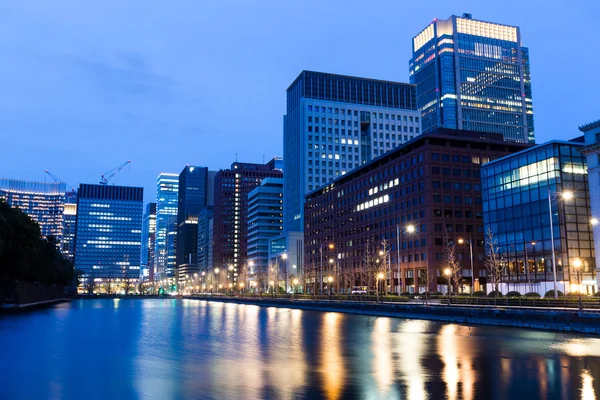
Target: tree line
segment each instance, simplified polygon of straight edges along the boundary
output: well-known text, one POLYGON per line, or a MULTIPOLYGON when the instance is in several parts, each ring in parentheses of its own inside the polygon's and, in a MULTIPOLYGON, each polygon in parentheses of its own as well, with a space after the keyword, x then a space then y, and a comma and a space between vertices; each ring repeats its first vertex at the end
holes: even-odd
POLYGON ((38 223, 18 208, 13 208, 0 198, 0 282, 15 281, 21 281, 66 286, 72 283, 74 272, 73 263, 63 258, 58 246, 58 242, 54 236, 43 238, 38 223))

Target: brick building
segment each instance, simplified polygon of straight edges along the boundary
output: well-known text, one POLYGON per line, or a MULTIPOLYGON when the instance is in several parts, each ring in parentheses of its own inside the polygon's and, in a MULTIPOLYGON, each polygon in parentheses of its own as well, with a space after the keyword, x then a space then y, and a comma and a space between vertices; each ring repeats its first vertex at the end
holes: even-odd
POLYGON ((476 291, 485 283, 483 217, 480 172, 482 164, 525 148, 530 145, 502 141, 502 135, 467 131, 439 129, 431 133, 420 136, 337 179, 306 196, 305 209, 305 267, 308 272, 319 270, 313 277, 320 277, 321 265, 325 271, 322 276, 334 274, 338 290, 349 290, 350 286, 367 286, 374 289, 375 274, 370 273, 372 269, 385 265, 385 285, 393 292, 423 292, 427 286, 430 291, 445 289, 446 279, 439 277, 443 264, 445 236, 456 245, 457 255, 461 268, 463 290, 467 291, 471 283, 471 268, 468 243, 472 243, 476 291), (418 287, 415 291, 415 275, 418 287), (463 245, 457 245, 462 238, 463 245))

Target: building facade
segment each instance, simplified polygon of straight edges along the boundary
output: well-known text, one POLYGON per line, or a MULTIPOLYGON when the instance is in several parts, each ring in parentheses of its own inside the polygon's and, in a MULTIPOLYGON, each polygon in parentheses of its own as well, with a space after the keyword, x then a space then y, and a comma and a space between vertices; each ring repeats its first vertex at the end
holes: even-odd
POLYGON ((72 262, 74 261, 75 243, 75 234, 77 215, 77 192, 74 190, 65 193, 65 203, 63 213, 63 226, 62 239, 60 242, 60 249, 63 255, 63 257, 72 262))
POLYGON ((206 272, 212 268, 212 257, 208 257, 211 252, 212 254, 212 246, 213 246, 210 229, 211 229, 211 224, 214 214, 213 206, 208 206, 201 211, 198 217, 198 239, 197 264, 199 271, 203 271, 206 272))
POLYGON ((588 179, 590 196, 591 212, 592 218, 590 222, 593 230, 596 262, 596 277, 598 286, 600 287, 600 194, 600 120, 584 125, 579 128, 584 134, 585 147, 580 150, 586 157, 588 170, 588 179))
POLYGON ((20 209, 38 223, 42 237, 54 236, 60 244, 63 238, 63 226, 66 184, 61 182, 53 183, 15 180, 13 179, 0 179, 0 199, 3 199, 12 207, 20 209))
POLYGON ((175 239, 169 236, 177 236, 176 225, 170 224, 170 219, 177 216, 178 208, 178 198, 179 178, 178 174, 162 173, 157 177, 156 218, 155 255, 152 267, 152 280, 155 278, 159 280, 172 275, 175 267, 175 260, 173 256, 175 252, 175 248, 168 247, 168 243, 174 247, 175 239))
POLYGON ((326 184, 368 161, 388 151, 420 134, 420 124, 414 85, 402 83, 308 71, 302 71, 287 90, 287 111, 284 119, 284 233, 292 231, 303 232, 303 203, 305 194, 326 184))
POLYGON ((197 265, 198 235, 198 215, 205 207, 213 205, 214 194, 213 193, 215 172, 209 170, 205 167, 191 166, 187 165, 182 171, 179 176, 179 189, 177 219, 177 234, 176 265, 187 264, 197 265))
POLYGON ((434 19, 426 28, 413 38, 413 56, 409 64, 410 81, 417 85, 417 105, 421 111, 423 132, 428 132, 439 127, 503 134, 505 140, 528 143, 535 142, 528 47, 521 46, 521 35, 519 27, 500 24, 472 19, 471 14, 463 14, 462 17, 452 16, 445 20, 434 19))
POLYGON ((142 245, 140 267, 140 280, 154 282, 154 272, 156 243, 156 225, 157 203, 148 203, 143 216, 142 225, 142 245))
POLYGON ((269 240, 274 237, 282 235, 283 231, 283 178, 265 178, 260 185, 248 193, 248 237, 247 254, 248 260, 252 262, 254 266, 254 272, 259 270, 266 271, 269 263, 269 240))
POLYGON ((454 243, 461 268, 461 290, 468 292, 472 281, 469 248, 465 245, 458 245, 460 239, 473 244, 473 265, 475 273, 475 291, 485 284, 485 275, 482 255, 484 238, 480 172, 483 163, 523 149, 527 145, 502 141, 502 135, 443 129, 423 135, 367 163, 306 196, 305 211, 305 249, 304 274, 309 292, 312 284, 328 275, 334 275, 336 290, 347 291, 353 286, 375 288, 375 267, 388 265, 385 281, 389 291, 398 292, 446 291, 446 282, 439 274, 445 267, 444 257, 448 242, 454 243))
POLYGON ((247 268, 248 234, 248 209, 249 205, 248 196, 253 189, 259 186, 264 178, 282 178, 283 174, 276 164, 278 159, 274 159, 266 164, 258 164, 234 162, 229 170, 221 170, 215 175, 214 197, 215 201, 213 223, 213 251, 212 259, 213 267, 226 268, 231 271, 232 282, 237 282, 238 274, 243 272, 243 267, 247 268))
POLYGON ((580 150, 584 147, 583 143, 575 142, 552 141, 488 163, 482 167, 482 182, 484 209, 484 222, 487 230, 491 231, 497 241, 499 260, 503 267, 502 271, 501 288, 504 292, 515 290, 523 293, 535 291, 543 295, 554 287, 553 251, 555 255, 556 279, 559 291, 568 293, 578 291, 581 279, 583 292, 596 293, 594 243, 592 235, 589 188, 586 161, 580 150))
POLYGON ((141 254, 142 220, 144 208, 143 203, 143 188, 133 187, 84 184, 80 184, 78 192, 77 209, 77 218, 75 242, 75 268, 82 271, 84 279, 92 279, 99 283, 112 282, 125 279, 133 283, 139 279, 141 254))

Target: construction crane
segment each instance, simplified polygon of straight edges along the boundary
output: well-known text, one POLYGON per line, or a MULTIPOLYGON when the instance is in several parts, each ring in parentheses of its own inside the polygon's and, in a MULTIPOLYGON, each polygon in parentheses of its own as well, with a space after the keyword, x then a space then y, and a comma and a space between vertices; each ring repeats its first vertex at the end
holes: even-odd
POLYGON ((99 183, 102 185, 107 185, 109 180, 126 166, 128 166, 131 162, 129 159, 128 161, 117 167, 109 171, 108 171, 101 175, 101 180, 99 183))
POLYGON ((47 170, 45 170, 45 172, 54 182, 59 183, 65 183, 66 187, 71 189, 70 190, 73 192, 75 192, 75 188, 69 185, 61 179, 51 173, 47 170))

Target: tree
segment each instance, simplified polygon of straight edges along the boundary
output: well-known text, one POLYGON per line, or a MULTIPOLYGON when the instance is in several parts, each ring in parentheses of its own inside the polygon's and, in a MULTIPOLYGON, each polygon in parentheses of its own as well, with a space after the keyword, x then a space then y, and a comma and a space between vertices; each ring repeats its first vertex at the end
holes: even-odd
MULTIPOLYGON (((384 285, 389 284, 389 292, 393 291, 392 290, 392 280, 391 265, 390 252, 391 248, 388 244, 387 240, 383 239, 381 243, 381 249, 378 254, 379 254, 381 261, 381 265, 380 269, 383 271, 379 271, 387 277, 384 285)), ((418 283, 416 277, 414 278, 415 286, 415 292, 419 291, 418 290, 418 283)))
POLYGON ((488 277, 491 279, 494 289, 495 296, 499 295, 498 294, 498 287, 502 277, 502 264, 498 258, 499 252, 498 240, 494 236, 493 230, 488 229, 486 233, 485 244, 486 254, 484 263, 488 273, 488 277))
POLYGON ((458 293, 458 286, 459 280, 461 276, 461 267, 456 255, 456 247, 454 243, 450 238, 448 231, 446 229, 444 236, 444 250, 442 260, 444 272, 444 275, 447 276, 445 272, 446 268, 450 270, 450 278, 454 287, 455 287, 455 292, 458 293))

